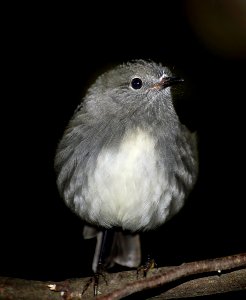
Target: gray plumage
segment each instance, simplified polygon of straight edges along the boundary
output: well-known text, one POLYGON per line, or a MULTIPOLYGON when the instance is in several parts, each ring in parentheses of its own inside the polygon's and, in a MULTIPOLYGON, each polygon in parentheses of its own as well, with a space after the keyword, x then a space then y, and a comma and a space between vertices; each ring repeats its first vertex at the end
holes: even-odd
MULTIPOLYGON (((138 60, 117 67, 101 75, 88 90, 81 104, 70 121, 58 146, 55 161, 55 168, 57 172, 57 183, 59 191, 68 206, 86 222, 95 226, 106 228, 118 227, 133 232, 153 229, 161 225, 179 211, 195 183, 198 171, 196 137, 180 122, 173 105, 171 90, 171 85, 178 82, 168 80, 173 77, 169 69, 153 62, 138 60)), ((117 243, 119 254, 123 239, 117 243)), ((136 266, 140 261, 140 256, 136 255, 136 266)), ((135 246, 139 247, 138 240, 135 246)), ((127 256, 125 250, 123 256, 127 256)))

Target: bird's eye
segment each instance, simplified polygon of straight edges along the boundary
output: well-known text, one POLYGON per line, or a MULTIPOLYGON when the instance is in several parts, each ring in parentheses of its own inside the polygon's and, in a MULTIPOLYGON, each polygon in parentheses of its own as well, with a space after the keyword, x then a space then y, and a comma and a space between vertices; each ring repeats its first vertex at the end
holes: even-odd
POLYGON ((142 80, 139 78, 133 78, 131 82, 131 87, 134 89, 140 89, 142 86, 142 80))

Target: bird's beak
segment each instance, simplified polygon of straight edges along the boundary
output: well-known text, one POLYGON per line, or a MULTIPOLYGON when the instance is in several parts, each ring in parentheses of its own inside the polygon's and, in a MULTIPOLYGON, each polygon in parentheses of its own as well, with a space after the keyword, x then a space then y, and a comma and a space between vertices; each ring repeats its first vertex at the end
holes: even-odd
POLYGON ((176 77, 163 77, 159 82, 153 85, 153 88, 155 88, 159 90, 163 89, 170 86, 184 82, 184 79, 176 77))

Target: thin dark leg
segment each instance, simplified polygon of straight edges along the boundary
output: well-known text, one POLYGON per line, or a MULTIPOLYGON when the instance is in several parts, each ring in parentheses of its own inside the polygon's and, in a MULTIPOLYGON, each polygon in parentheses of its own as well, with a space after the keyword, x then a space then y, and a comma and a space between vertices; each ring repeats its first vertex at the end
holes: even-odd
POLYGON ((92 282, 93 284, 93 288, 94 296, 98 296, 99 277, 102 276, 107 285, 107 282, 106 277, 104 272, 110 264, 110 263, 112 259, 112 248, 114 236, 115 231, 111 229, 104 229, 103 231, 102 229, 102 234, 99 246, 98 257, 97 262, 95 268, 96 270, 93 277, 90 278, 90 279, 84 287, 82 292, 82 296, 83 295, 90 285, 92 282))
POLYGON ((102 231, 102 240, 101 242, 99 255, 97 268, 97 272, 95 274, 94 291, 94 295, 95 297, 98 293, 99 278, 101 275, 107 284, 106 278, 104 272, 109 262, 110 253, 111 253, 114 234, 114 231, 110 229, 106 229, 102 231))

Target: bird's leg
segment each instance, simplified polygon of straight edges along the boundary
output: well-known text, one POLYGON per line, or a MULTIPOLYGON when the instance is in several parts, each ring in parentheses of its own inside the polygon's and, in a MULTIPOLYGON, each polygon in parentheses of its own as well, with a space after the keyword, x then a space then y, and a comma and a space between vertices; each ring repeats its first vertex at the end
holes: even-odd
POLYGON ((95 265, 93 266, 94 274, 87 283, 84 288, 82 293, 83 295, 93 281, 93 283, 94 296, 98 296, 99 277, 102 276, 107 285, 107 282, 105 274, 105 270, 107 266, 108 259, 110 255, 114 235, 114 231, 109 229, 105 229, 100 232, 100 234, 98 237, 98 244, 96 248, 95 259, 95 265))
POLYGON ((96 268, 96 272, 94 274, 94 296, 97 296, 98 293, 99 277, 102 276, 107 285, 107 282, 106 277, 104 272, 106 267, 106 260, 109 254, 110 254, 108 249, 111 249, 112 240, 111 237, 112 235, 109 229, 106 229, 102 231, 102 236, 101 241, 99 254, 97 266, 96 268))

